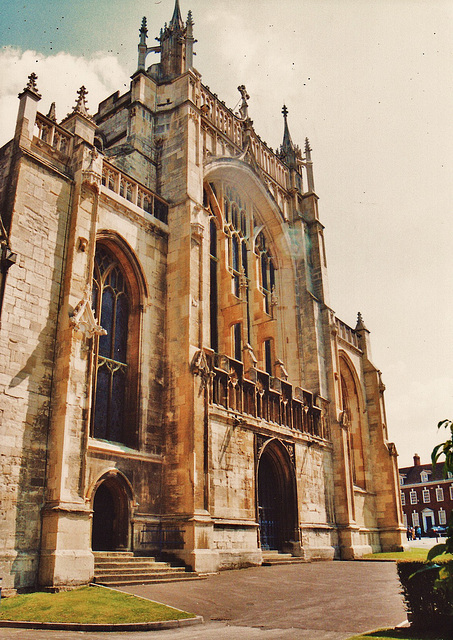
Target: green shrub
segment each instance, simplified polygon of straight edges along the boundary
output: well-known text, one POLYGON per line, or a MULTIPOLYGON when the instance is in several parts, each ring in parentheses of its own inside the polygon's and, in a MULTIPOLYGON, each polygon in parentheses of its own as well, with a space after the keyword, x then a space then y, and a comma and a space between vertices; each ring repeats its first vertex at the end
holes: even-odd
POLYGON ((440 568, 453 565, 453 561, 440 561, 434 565, 418 561, 402 561, 397 563, 398 576, 400 580, 409 622, 413 628, 422 631, 433 631, 442 633, 447 638, 453 638, 453 603, 450 599, 447 590, 436 588, 440 568))

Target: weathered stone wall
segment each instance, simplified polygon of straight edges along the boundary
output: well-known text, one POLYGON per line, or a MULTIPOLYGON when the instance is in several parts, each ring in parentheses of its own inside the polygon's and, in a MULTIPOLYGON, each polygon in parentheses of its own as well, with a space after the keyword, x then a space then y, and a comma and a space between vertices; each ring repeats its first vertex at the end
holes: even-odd
POLYGON ((10 238, 11 247, 18 255, 18 262, 8 270, 0 333, 1 435, 2 444, 0 477, 2 484, 0 536, 4 544, 5 558, 2 563, 3 586, 7 589, 35 584, 40 540, 40 511, 43 501, 47 452, 47 435, 54 360, 55 334, 61 283, 67 219, 71 196, 71 182, 24 155, 20 166, 10 238))

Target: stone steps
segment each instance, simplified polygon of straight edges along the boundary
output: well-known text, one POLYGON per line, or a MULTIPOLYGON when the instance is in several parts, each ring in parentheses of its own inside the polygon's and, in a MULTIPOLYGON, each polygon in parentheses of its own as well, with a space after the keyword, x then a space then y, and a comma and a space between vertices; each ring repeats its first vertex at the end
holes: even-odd
POLYGON ((266 566, 288 564, 295 564, 304 563, 307 561, 301 557, 293 556, 290 554, 277 551, 269 550, 271 551, 262 551, 263 559, 262 566, 266 566))
POLYGON ((132 552, 94 552, 95 562, 94 583, 113 586, 140 584, 149 584, 159 582, 167 582, 201 578, 198 574, 186 571, 184 566, 173 566, 167 562, 156 561, 154 557, 146 557, 134 556, 132 552))

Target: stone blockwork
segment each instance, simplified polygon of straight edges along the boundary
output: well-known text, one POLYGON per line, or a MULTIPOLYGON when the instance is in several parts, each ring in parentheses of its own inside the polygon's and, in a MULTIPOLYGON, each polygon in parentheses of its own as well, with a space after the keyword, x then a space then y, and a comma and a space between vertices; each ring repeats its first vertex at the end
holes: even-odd
POLYGON ((381 376, 371 359, 369 334, 360 315, 355 330, 337 319, 329 304, 324 237, 314 186, 310 145, 307 139, 304 153, 292 143, 284 107, 284 140, 276 153, 253 131, 246 88, 240 85, 240 112, 234 113, 202 81, 192 62, 192 18, 184 23, 177 0, 172 19, 158 37, 161 62, 146 69, 146 19, 140 31, 139 63, 129 91, 104 99, 93 118, 88 113, 85 87, 80 88, 75 109, 61 124, 37 111, 40 96, 33 73, 20 97, 15 138, 0 151, 0 200, 3 206, 0 353, 1 471, 0 531, 6 547, 0 561, 6 590, 41 584, 54 587, 87 583, 94 575, 93 551, 133 551, 137 554, 172 554, 200 573, 261 563, 263 550, 278 549, 307 560, 357 557, 367 551, 402 547, 402 533, 395 448, 388 440, 381 376))

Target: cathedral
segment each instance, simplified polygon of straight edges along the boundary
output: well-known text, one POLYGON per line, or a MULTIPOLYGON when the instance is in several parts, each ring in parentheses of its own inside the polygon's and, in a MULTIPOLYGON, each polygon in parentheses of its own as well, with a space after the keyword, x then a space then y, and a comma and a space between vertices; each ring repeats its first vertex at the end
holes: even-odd
POLYGON ((155 47, 149 47, 146 18, 139 31, 138 63, 127 92, 110 94, 91 115, 84 86, 79 89, 74 110, 58 123, 54 103, 46 115, 40 112, 38 78, 32 73, 20 95, 13 139, 0 149, 1 257, 0 294, 0 528, 1 534, 0 569, 5 590, 85 584, 93 580, 96 551, 126 552, 143 557, 164 554, 200 574, 260 564, 271 549, 305 560, 354 559, 368 552, 402 549, 403 533, 396 447, 388 440, 382 376, 372 361, 369 332, 360 313, 354 329, 339 319, 329 304, 326 254, 308 138, 300 149, 291 139, 288 110, 283 106, 282 144, 276 152, 257 135, 250 117, 246 86, 238 86, 239 111, 230 110, 204 83, 193 65, 194 27, 191 11, 184 22, 177 0, 170 21, 161 30, 155 47), (160 62, 146 66, 150 52, 158 53, 160 62))

